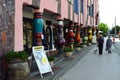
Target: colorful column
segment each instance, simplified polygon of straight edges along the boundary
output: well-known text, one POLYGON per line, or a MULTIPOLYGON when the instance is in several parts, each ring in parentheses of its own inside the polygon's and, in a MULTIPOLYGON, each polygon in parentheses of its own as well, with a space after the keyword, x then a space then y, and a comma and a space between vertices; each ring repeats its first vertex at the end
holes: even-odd
POLYGON ((71 48, 73 49, 74 42, 74 38, 75 36, 73 30, 73 26, 75 25, 71 22, 70 21, 69 32, 69 43, 71 48))
POLYGON ((42 35, 44 24, 42 17, 42 13, 38 12, 35 12, 34 15, 34 45, 37 46, 41 46, 42 44, 42 37, 43 33, 42 35))
POLYGON ((78 25, 76 25, 77 31, 76 30, 75 41, 78 46, 80 43, 80 29, 78 25))
POLYGON ((60 55, 62 53, 62 49, 65 43, 65 39, 63 37, 63 21, 60 19, 58 19, 58 28, 57 26, 58 30, 58 34, 56 44, 58 48, 59 52, 60 55))
POLYGON ((88 43, 92 43, 92 29, 90 27, 88 30, 88 43))

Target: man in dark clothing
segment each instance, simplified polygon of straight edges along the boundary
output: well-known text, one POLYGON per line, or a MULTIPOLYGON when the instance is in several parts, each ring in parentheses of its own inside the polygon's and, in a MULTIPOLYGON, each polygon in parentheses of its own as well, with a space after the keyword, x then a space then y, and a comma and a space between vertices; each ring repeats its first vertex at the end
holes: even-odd
POLYGON ((106 51, 108 51, 108 53, 112 53, 111 52, 112 40, 110 38, 110 36, 109 36, 106 43, 106 51))
POLYGON ((101 34, 100 34, 98 39, 97 42, 99 50, 99 55, 102 55, 103 47, 104 40, 101 34))

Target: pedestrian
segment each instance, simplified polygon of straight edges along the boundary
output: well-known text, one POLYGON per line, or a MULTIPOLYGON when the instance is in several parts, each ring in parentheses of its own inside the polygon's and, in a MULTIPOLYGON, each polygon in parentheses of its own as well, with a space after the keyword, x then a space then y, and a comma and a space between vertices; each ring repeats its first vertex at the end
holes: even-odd
POLYGON ((98 50, 98 44, 99 34, 97 34, 96 37, 96 47, 94 51, 94 53, 95 55, 98 50))
POLYGON ((98 40, 97 38, 97 43, 99 51, 99 55, 103 55, 102 54, 103 49, 104 39, 100 33, 98 40))
POLYGON ((108 38, 106 42, 106 51, 108 51, 108 53, 112 53, 111 52, 112 41, 109 35, 108 38))

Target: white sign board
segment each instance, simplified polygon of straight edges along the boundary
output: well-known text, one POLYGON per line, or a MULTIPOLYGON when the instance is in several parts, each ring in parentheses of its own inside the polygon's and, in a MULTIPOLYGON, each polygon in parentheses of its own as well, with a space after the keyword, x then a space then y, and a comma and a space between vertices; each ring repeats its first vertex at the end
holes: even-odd
POLYGON ((37 64, 39 70, 42 78, 43 78, 42 74, 49 72, 51 72, 53 74, 51 67, 47 58, 46 54, 44 50, 44 47, 42 46, 35 46, 33 47, 32 48, 33 54, 35 58, 35 60, 37 64))

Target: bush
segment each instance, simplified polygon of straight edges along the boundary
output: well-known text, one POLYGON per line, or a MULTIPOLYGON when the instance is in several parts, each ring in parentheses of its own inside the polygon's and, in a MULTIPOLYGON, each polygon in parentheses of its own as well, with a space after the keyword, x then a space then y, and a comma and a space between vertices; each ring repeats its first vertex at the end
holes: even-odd
POLYGON ((17 52, 11 51, 7 53, 6 56, 7 59, 10 60, 14 58, 16 58, 24 60, 28 59, 28 55, 26 51, 21 51, 17 52))
POLYGON ((74 50, 69 47, 65 47, 64 50, 64 52, 72 52, 74 50))
POLYGON ((48 59, 48 61, 54 61, 55 57, 51 56, 49 56, 48 59))
POLYGON ((75 47, 82 47, 82 45, 80 44, 75 47))

